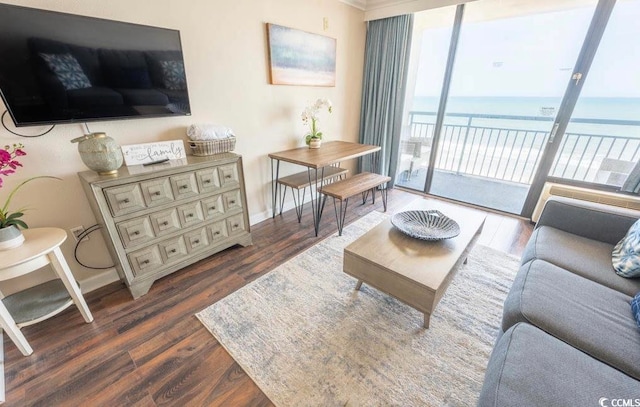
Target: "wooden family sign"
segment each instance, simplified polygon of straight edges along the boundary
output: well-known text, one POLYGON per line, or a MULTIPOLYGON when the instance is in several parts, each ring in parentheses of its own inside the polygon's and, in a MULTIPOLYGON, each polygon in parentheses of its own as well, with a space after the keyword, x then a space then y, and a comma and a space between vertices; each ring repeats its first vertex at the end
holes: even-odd
POLYGON ((186 157, 186 153, 183 140, 172 140, 170 141, 156 142, 121 146, 126 166, 145 164, 162 160, 166 160, 181 159, 186 157))

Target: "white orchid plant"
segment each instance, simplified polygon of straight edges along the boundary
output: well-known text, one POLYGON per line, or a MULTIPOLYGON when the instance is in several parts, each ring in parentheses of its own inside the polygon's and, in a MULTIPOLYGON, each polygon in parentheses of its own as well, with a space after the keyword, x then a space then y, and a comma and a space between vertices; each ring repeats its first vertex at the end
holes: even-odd
POLYGON ((305 141, 308 146, 312 140, 322 140, 323 133, 318 130, 318 124, 319 120, 318 115, 321 109, 326 108, 330 114, 332 111, 332 104, 330 100, 326 98, 319 98, 313 105, 309 106, 303 111, 302 116, 302 120, 305 125, 310 125, 310 132, 305 135, 305 141))

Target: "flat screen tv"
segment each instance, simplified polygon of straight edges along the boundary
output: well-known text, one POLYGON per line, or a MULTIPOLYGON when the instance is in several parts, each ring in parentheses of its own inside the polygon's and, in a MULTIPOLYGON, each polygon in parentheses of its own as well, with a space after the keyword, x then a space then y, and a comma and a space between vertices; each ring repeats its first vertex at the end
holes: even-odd
POLYGON ((22 126, 183 115, 191 115, 184 62, 179 31, 175 30, 114 21, 10 5, 0 4, 0 94, 16 126, 22 126))

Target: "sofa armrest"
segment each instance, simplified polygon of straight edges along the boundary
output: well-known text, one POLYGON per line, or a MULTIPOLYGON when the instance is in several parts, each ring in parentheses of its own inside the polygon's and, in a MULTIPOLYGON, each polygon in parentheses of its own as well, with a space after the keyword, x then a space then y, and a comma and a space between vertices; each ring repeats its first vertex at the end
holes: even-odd
POLYGON ((546 202, 536 227, 549 226, 574 234, 591 239, 612 244, 616 244, 625 235, 632 224, 640 218, 640 211, 599 203, 590 202, 564 197, 552 196, 546 202))

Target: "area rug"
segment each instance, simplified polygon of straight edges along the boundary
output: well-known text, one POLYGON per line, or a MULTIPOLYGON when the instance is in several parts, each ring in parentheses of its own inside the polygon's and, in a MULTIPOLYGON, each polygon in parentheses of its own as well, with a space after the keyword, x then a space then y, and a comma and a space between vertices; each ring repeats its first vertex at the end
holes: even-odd
POLYGON ((487 362, 499 328, 503 303, 518 268, 518 259, 486 247, 476 245, 454 279, 432 316, 429 330, 422 327, 423 317, 420 312, 364 284, 360 292, 354 290, 356 280, 342 272, 343 248, 388 216, 378 212, 372 212, 344 229, 342 236, 331 236, 265 275, 200 312, 196 315, 268 397, 278 406, 475 406, 480 391, 487 362))

